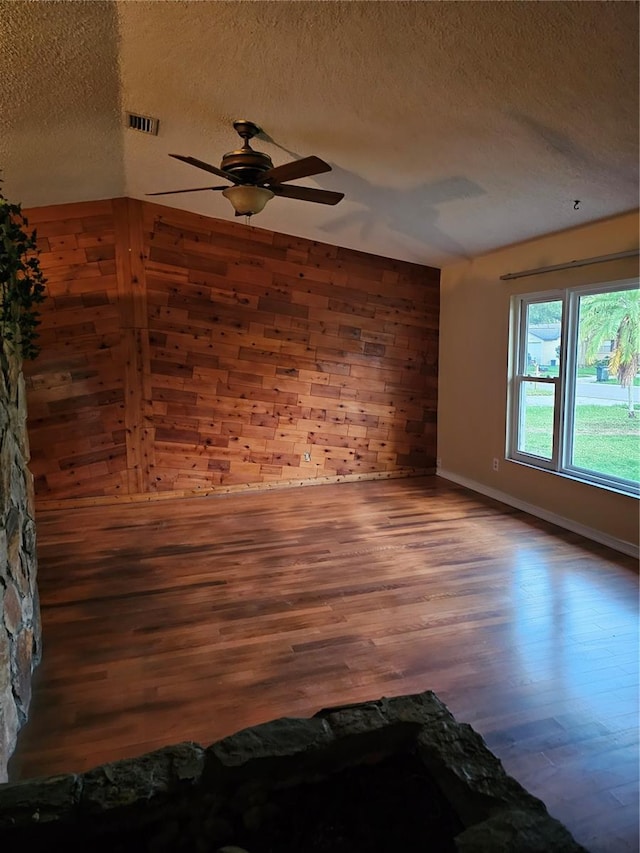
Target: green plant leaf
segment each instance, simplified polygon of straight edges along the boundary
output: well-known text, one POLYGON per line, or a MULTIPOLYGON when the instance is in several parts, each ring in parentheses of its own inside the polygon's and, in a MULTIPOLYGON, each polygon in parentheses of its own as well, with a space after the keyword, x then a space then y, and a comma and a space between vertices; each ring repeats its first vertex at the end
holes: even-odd
POLYGON ((40 264, 36 230, 27 232, 28 220, 22 215, 21 206, 8 201, 0 190, 0 331, 3 339, 18 343, 22 357, 26 359, 35 358, 40 350, 34 341, 38 336, 35 330, 40 322, 40 313, 33 307, 46 299, 45 280, 40 264))

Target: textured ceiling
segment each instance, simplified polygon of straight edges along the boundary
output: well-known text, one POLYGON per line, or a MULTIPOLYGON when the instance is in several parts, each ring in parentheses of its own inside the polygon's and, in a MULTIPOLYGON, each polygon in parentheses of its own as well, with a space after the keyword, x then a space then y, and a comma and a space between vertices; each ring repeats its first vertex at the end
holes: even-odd
MULTIPOLYGON (((518 241, 603 218, 638 206, 638 4, 634 2, 212 2, 0 2, 0 158, 5 194, 27 206, 127 195, 141 199, 150 191, 211 185, 210 175, 167 157, 169 152, 191 155, 215 163, 239 142, 230 122, 243 117, 262 125, 266 137, 253 143, 277 164, 314 154, 330 162, 334 171, 298 183, 346 192, 346 198, 336 208, 277 198, 252 222, 257 226, 436 266, 518 241), (125 109, 160 118, 160 134, 155 138, 124 129, 125 109)), ((158 198, 159 202, 220 218, 232 218, 232 208, 220 193, 199 193, 158 198)))

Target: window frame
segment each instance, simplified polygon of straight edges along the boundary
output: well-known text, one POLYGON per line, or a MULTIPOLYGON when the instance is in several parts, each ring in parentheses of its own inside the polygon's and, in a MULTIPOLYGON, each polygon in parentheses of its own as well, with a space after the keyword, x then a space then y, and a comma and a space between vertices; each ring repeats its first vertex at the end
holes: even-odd
POLYGON ((640 483, 582 468, 571 463, 574 436, 576 380, 578 355, 579 311, 581 297, 613 291, 638 289, 638 280, 631 278, 621 280, 518 294, 511 296, 511 348, 506 455, 509 460, 565 476, 599 487, 607 488, 633 496, 640 496, 640 483), (559 377, 532 376, 528 374, 528 309, 532 304, 554 301, 562 302, 562 315, 560 327, 559 377), (522 418, 523 386, 527 382, 551 385, 555 388, 551 455, 549 459, 519 449, 522 418))

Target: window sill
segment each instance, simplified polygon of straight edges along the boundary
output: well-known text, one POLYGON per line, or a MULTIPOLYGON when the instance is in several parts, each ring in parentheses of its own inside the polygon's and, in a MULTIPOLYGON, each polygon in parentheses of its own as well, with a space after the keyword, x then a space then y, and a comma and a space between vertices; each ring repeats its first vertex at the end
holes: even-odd
POLYGON ((601 483, 593 480, 585 476, 580 476, 579 472, 557 471, 550 468, 539 466, 529 462, 511 457, 507 457, 505 461, 547 474, 558 477, 589 486, 640 500, 640 490, 635 490, 619 485, 601 483))

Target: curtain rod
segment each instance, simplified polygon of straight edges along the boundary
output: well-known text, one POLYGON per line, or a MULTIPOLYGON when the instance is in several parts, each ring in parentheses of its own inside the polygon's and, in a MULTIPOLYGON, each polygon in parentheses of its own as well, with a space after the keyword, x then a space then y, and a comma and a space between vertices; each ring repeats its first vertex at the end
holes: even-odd
POLYGON ((522 271, 514 273, 510 273, 500 276, 500 280, 510 280, 555 271, 562 270, 631 257, 640 255, 640 249, 634 249, 632 250, 567 262, 555 265, 536 268, 522 271))

